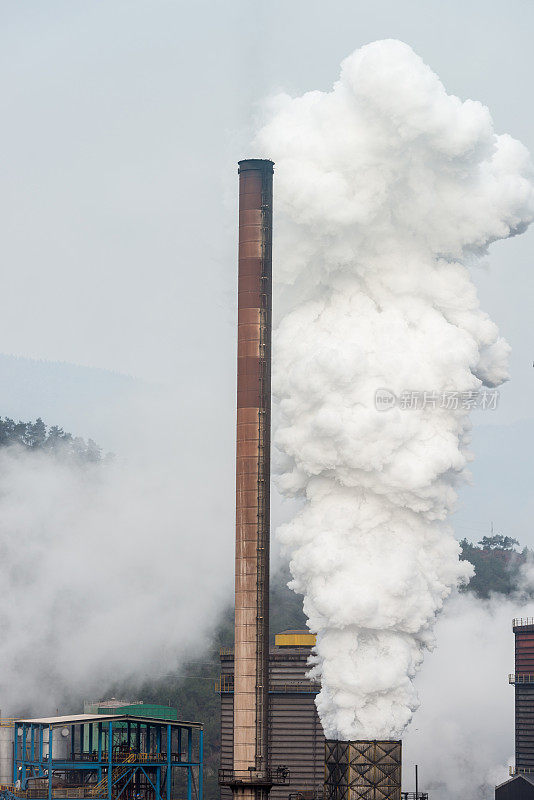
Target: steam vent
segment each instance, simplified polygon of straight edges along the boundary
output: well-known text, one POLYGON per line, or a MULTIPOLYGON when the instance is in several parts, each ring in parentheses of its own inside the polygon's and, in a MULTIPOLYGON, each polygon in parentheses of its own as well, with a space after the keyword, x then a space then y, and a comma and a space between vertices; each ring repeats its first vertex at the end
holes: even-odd
POLYGON ((325 740, 325 783, 324 800, 401 800, 401 768, 402 748, 400 740, 389 740, 381 741, 373 740, 347 741, 325 740))

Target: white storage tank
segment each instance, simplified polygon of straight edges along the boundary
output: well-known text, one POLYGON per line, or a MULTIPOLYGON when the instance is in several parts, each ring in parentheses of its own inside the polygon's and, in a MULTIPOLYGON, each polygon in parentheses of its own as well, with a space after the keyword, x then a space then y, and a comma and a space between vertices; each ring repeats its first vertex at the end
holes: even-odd
POLYGON ((14 731, 14 725, 12 721, 0 718, 0 784, 5 785, 9 785, 13 784, 13 753, 14 731))
MULTIPOLYGON (((64 759, 69 760, 70 756, 71 743, 71 731, 69 726, 63 726, 52 728, 52 759, 64 759)), ((43 731, 43 759, 45 762, 48 758, 49 729, 46 726, 43 731)), ((38 734, 36 729, 35 738, 35 752, 38 753, 38 734)), ((30 739, 30 735, 28 731, 27 737, 28 744, 30 739)))
POLYGON ((71 728, 67 726, 53 728, 53 738, 52 759, 62 759, 69 760, 71 752, 71 728))

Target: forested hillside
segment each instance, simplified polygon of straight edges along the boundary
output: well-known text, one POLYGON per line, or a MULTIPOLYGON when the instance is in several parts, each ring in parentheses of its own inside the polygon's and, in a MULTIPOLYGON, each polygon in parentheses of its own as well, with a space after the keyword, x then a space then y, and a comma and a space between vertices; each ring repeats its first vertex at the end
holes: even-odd
POLYGON ((520 553, 516 548, 520 547, 518 541, 507 536, 500 535, 484 536, 476 545, 464 539, 460 542, 462 550, 460 558, 467 560, 475 566, 475 575, 462 591, 471 591, 481 598, 487 598, 492 592, 501 593, 506 595, 511 593, 519 587, 521 567, 533 556, 533 552, 525 547, 520 553))
POLYGON ((57 426, 47 427, 40 417, 34 422, 16 422, 8 417, 0 418, 0 447, 19 446, 27 450, 48 452, 59 456, 73 459, 83 462, 97 462, 102 460, 102 451, 91 438, 86 443, 81 437, 74 437, 57 426))

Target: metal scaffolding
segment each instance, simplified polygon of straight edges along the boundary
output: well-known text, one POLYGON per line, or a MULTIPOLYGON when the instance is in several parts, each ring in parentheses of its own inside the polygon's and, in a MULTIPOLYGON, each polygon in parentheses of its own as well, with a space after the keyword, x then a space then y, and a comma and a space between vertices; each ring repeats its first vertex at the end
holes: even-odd
POLYGON ((14 721, 14 782, 10 789, 17 796, 34 800, 53 800, 57 798, 92 798, 96 800, 184 800, 202 800, 203 732, 201 723, 176 721, 126 715, 85 714, 14 721))

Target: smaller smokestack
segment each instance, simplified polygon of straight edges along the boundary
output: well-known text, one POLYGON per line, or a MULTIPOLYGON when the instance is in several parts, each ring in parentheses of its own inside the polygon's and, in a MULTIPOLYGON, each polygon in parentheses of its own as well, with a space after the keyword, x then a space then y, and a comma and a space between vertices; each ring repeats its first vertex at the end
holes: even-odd
POLYGON ((325 785, 324 800, 401 800, 401 772, 402 744, 400 740, 371 740, 349 741, 325 740, 325 785))

